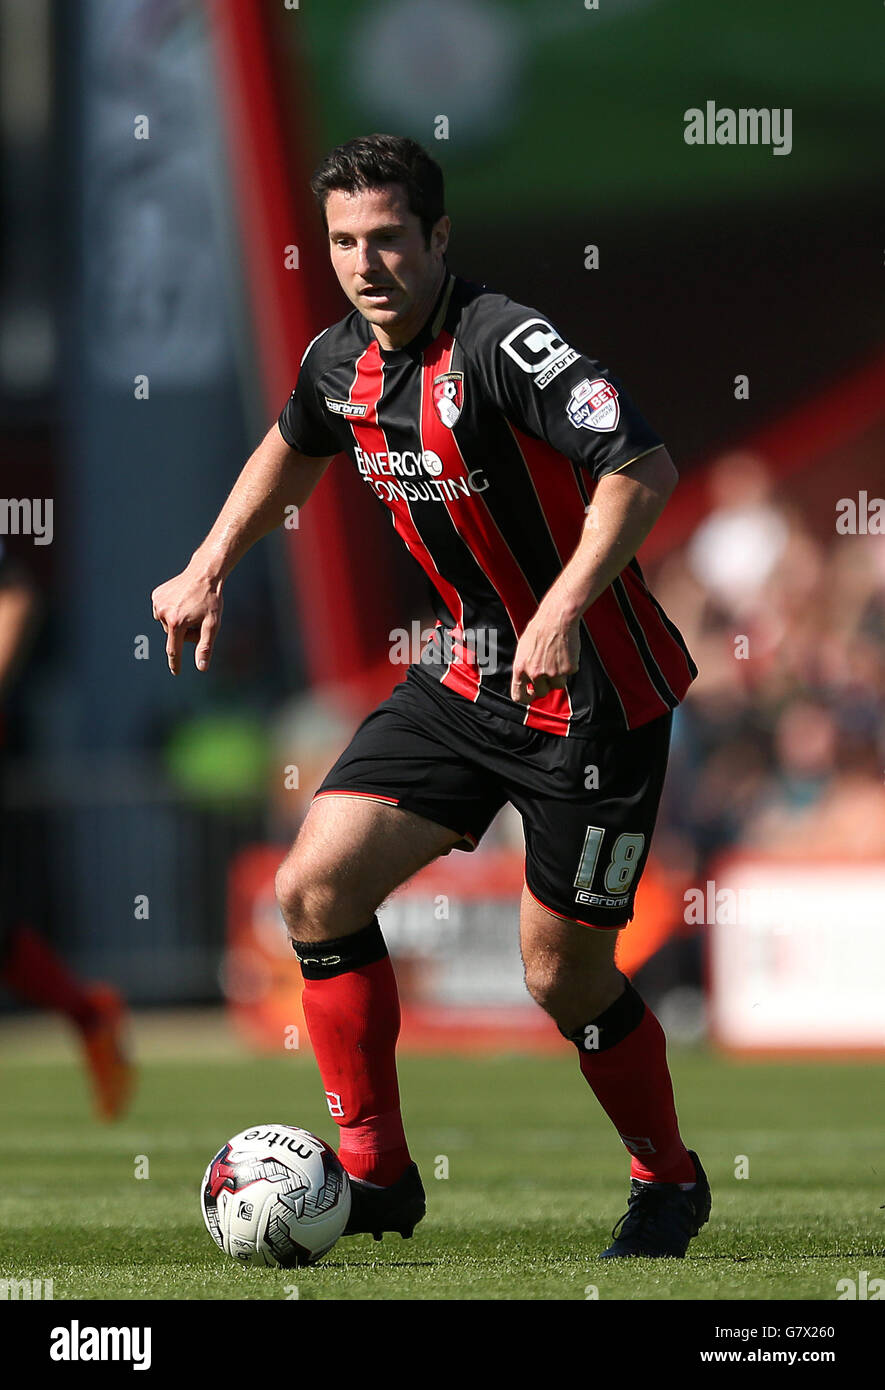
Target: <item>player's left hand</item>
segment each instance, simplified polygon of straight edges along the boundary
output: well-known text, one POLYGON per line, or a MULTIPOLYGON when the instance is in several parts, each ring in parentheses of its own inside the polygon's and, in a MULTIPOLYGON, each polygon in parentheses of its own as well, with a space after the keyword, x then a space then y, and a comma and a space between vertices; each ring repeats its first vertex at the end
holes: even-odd
POLYGON ((514 658, 511 689, 511 698, 518 703, 528 705, 555 689, 565 689, 568 677, 578 671, 580 650, 579 629, 580 618, 570 620, 552 606, 542 604, 520 637, 514 658))

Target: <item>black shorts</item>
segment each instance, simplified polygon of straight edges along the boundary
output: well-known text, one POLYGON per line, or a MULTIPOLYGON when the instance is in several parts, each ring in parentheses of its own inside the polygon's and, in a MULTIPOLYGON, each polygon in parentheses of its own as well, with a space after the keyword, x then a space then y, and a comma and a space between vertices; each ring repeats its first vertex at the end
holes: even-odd
POLYGON ((646 863, 666 771, 672 716, 670 712, 632 731, 565 737, 532 729, 485 711, 414 666, 388 699, 367 716, 314 795, 354 794, 396 805, 461 834, 457 849, 473 850, 502 806, 510 801, 522 816, 526 848, 525 880, 529 891, 540 904, 556 915, 591 927, 618 928, 632 919, 635 891, 646 863))

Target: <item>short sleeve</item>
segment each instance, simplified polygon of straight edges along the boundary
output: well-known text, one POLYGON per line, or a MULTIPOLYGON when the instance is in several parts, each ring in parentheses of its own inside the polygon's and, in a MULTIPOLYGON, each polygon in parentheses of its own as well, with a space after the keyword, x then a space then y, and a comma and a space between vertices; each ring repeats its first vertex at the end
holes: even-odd
POLYGON ((320 405, 315 375, 316 365, 313 351, 316 340, 308 348, 302 360, 296 385, 278 418, 279 430, 287 444, 308 457, 329 457, 339 452, 341 448, 320 405))
POLYGON ((544 441, 582 467, 596 480, 661 446, 663 442, 642 416, 619 381, 606 367, 567 344, 545 317, 505 299, 504 307, 486 313, 476 340, 481 367, 496 403, 513 425, 544 441))

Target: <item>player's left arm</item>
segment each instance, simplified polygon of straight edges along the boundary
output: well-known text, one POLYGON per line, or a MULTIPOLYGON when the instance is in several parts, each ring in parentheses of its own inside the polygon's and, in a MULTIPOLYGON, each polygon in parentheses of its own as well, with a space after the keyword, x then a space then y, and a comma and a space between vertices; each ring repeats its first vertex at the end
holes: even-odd
POLYGON ((525 705, 555 689, 565 687, 569 676, 577 672, 580 651, 579 630, 580 618, 628 564, 654 526, 679 478, 666 447, 661 445, 604 476, 597 483, 577 547, 521 635, 514 658, 511 698, 525 705))
POLYGON ((511 698, 525 705, 567 684, 568 677, 577 671, 580 651, 579 628, 581 617, 631 560, 660 515, 679 477, 660 436, 651 428, 616 377, 609 370, 568 344, 549 321, 532 309, 497 295, 478 297, 467 331, 467 351, 486 391, 513 428, 542 441, 579 468, 592 498, 576 548, 519 638, 514 660, 511 698))

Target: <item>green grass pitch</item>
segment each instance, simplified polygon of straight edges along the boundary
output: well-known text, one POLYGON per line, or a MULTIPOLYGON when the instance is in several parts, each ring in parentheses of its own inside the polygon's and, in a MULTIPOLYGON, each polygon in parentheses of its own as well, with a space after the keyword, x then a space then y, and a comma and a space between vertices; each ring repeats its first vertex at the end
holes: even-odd
POLYGON ((562 1057, 402 1058, 400 1068, 407 1132, 428 1191, 428 1215, 412 1239, 343 1239, 316 1268, 292 1271, 240 1268, 214 1248, 201 1222, 197 1189, 207 1161, 230 1135, 253 1123, 291 1121, 335 1141, 311 1055, 254 1058, 228 1042, 214 1058, 209 1047, 191 1048, 184 1037, 178 1047, 147 1049, 136 1102, 128 1118, 110 1127, 91 1120, 83 1076, 65 1040, 45 1054, 24 1045, 6 1053, 0 1088, 4 1127, 0 1189, 0 1279, 53 1278, 55 1299, 330 1300, 584 1300, 596 1289, 599 1300, 834 1300, 839 1278, 885 1278, 885 1152, 882 1129, 882 1066, 874 1063, 737 1063, 701 1050, 673 1051, 671 1059, 684 1137, 702 1156, 713 1186, 713 1216, 684 1261, 599 1261, 611 1227, 626 1207, 627 1159, 578 1071, 575 1051, 564 1047, 562 1057), (740 1155, 748 1161, 748 1177, 739 1178, 740 1155), (147 1157, 149 1178, 135 1177, 147 1157))

